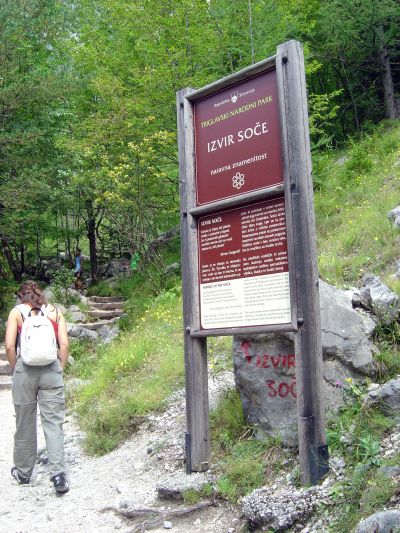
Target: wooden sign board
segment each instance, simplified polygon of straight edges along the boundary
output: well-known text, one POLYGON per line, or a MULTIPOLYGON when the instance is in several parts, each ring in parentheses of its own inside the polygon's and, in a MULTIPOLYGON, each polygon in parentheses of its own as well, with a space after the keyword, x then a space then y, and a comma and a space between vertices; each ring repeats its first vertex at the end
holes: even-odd
POLYGON ((267 187, 283 183, 283 168, 278 99, 275 68, 271 68, 265 72, 194 102, 194 116, 196 163, 196 196, 197 206, 224 199, 235 197, 251 191, 261 190, 267 187))
POLYGON ((298 421, 301 470, 304 483, 314 483, 327 472, 327 452, 324 421, 322 357, 311 167, 303 55, 299 42, 291 41, 279 46, 275 56, 198 90, 184 89, 177 94, 181 211, 181 227, 187 420, 186 448, 187 472, 208 469, 209 441, 207 367, 207 336, 230 335, 287 331, 293 332, 295 340, 298 421))

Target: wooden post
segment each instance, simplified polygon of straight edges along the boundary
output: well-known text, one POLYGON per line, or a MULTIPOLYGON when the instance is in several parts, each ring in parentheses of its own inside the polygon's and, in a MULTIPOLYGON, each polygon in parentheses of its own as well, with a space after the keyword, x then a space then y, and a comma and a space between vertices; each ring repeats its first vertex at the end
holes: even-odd
POLYGON ((277 65, 278 83, 282 90, 280 97, 282 120, 282 134, 285 170, 286 196, 292 216, 294 235, 294 267, 290 274, 295 276, 297 319, 298 330, 295 336, 299 446, 301 475, 303 484, 314 484, 328 472, 328 450, 326 445, 323 391, 322 350, 316 245, 316 234, 315 229, 307 105, 303 52, 300 43, 296 41, 290 41, 278 46, 277 65))
POLYGON ((186 468, 187 472, 208 470, 209 464, 209 414, 208 391, 207 354, 207 338, 192 338, 190 334, 192 330, 198 330, 200 321, 199 316, 199 296, 197 262, 198 258, 197 243, 197 220, 190 212, 196 205, 195 200, 193 116, 192 104, 184 97, 194 91, 188 88, 177 92, 178 136, 181 213, 182 270, 183 286, 183 308, 186 396, 187 431, 186 436, 186 468))

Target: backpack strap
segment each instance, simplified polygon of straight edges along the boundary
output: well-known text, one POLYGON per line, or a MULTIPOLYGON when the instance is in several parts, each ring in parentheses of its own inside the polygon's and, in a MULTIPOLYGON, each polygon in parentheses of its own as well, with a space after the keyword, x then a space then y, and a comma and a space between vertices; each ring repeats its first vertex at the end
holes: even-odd
POLYGON ((30 317, 33 310, 34 311, 38 311, 43 315, 41 316, 45 316, 45 315, 42 309, 43 308, 36 307, 32 307, 28 313, 28 317, 30 317))
MULTIPOLYGON (((24 322, 28 315, 28 311, 25 304, 19 304, 14 307, 14 308, 18 310, 21 316, 22 320, 22 322, 24 322)), ((20 356, 20 332, 17 332, 15 343, 15 347, 17 358, 20 356)))
POLYGON ((58 324, 58 312, 59 314, 58 308, 54 305, 52 304, 50 305, 46 304, 48 305, 44 305, 40 308, 43 315, 47 317, 48 317, 49 313, 53 311, 54 309, 56 312, 56 321, 58 324))
POLYGON ((20 304, 13 307, 16 309, 20 312, 23 323, 24 321, 28 316, 29 311, 27 309, 25 305, 26 304, 20 304))

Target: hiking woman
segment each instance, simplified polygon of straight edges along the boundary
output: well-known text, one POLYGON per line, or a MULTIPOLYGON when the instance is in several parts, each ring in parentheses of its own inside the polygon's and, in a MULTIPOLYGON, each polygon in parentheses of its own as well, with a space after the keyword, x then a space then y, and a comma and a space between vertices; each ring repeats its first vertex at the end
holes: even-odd
POLYGON ((62 372, 68 359, 68 339, 65 319, 60 311, 54 306, 47 303, 46 299, 34 281, 27 281, 21 284, 18 294, 19 304, 11 310, 8 318, 5 343, 8 362, 14 371, 12 392, 16 418, 16 431, 14 437, 14 466, 11 470, 11 475, 21 484, 29 483, 37 457, 37 402, 39 407, 49 460, 48 466, 51 479, 57 492, 63 493, 69 490, 64 471, 64 437, 63 428, 65 408, 64 386, 62 372), (52 362, 35 359, 28 359, 25 354, 38 352, 40 357, 53 342, 52 362), (36 347, 31 345, 36 342, 36 347))

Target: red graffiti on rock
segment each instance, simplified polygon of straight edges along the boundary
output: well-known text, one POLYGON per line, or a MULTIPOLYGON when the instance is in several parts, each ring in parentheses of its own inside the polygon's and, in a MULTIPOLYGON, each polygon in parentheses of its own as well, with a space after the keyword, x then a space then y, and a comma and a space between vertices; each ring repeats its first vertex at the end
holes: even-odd
MULTIPOLYGON (((248 341, 243 341, 241 344, 241 348, 248 364, 253 364, 258 368, 268 369, 269 368, 276 369, 280 367, 283 368, 288 368, 295 367, 295 354, 282 354, 274 355, 265 353, 261 354, 250 354, 251 343, 248 341)), ((297 398, 296 387, 296 380, 293 376, 291 383, 269 379, 266 380, 266 385, 268 392, 268 396, 271 398, 278 398, 282 399, 289 397, 297 398)))

